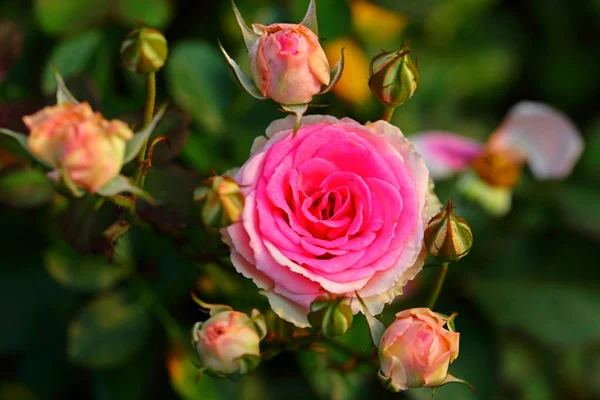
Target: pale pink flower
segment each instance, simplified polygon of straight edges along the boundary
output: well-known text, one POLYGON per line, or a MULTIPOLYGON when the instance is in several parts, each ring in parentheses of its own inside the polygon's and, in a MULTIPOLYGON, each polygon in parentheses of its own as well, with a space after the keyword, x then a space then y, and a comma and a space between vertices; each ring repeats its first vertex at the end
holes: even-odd
POLYGON ((449 319, 426 308, 416 308, 403 311, 397 314, 395 322, 390 325, 382 336, 379 348, 379 355, 381 367, 380 375, 390 390, 401 391, 409 388, 428 387, 436 387, 444 384, 448 376, 448 367, 459 355, 459 333, 448 330, 444 326, 449 319))
POLYGON ((423 264, 423 233, 428 220, 429 186, 429 173, 422 159, 399 129, 382 120, 365 126, 353 120, 314 115, 303 118, 301 129, 293 134, 294 118, 290 117, 273 122, 267 130, 267 137, 260 137, 255 140, 250 158, 235 175, 246 198, 241 221, 223 230, 224 239, 231 247, 233 264, 240 273, 254 281, 268 298, 273 309, 279 316, 301 327, 308 326, 307 315, 311 302, 321 295, 332 294, 350 297, 354 313, 360 310, 355 291, 364 299, 371 313, 377 314, 402 291, 402 287, 419 272, 423 264))
POLYGON ((94 113, 88 103, 73 104, 69 103, 64 103, 51 107, 47 107, 36 113, 22 118, 30 131, 28 139, 28 145, 30 152, 66 175, 71 181, 93 193, 113 178, 118 175, 123 163, 126 141, 133 137, 133 133, 125 123, 117 120, 107 121, 98 113, 94 113))
POLYGON ((517 104, 509 111, 504 121, 492 135, 485 146, 471 139, 447 132, 424 132, 411 137, 416 148, 426 161, 434 179, 440 179, 469 167, 474 159, 482 155, 484 151, 503 154, 516 165, 527 163, 535 177, 539 179, 558 179, 568 176, 581 155, 584 145, 580 132, 564 114, 544 104, 526 101, 517 104))
POLYGON ((244 373, 257 365, 260 354, 259 344, 262 337, 254 325, 250 317, 243 313, 235 311, 225 311, 215 314, 203 323, 196 324, 193 329, 193 343, 198 353, 202 366, 223 374, 244 373))
POLYGON ((253 25, 255 32, 261 35, 250 50, 251 70, 253 78, 262 95, 282 104, 302 104, 309 103, 314 95, 320 92, 323 85, 328 85, 330 81, 330 69, 328 61, 316 35, 312 31, 301 24, 288 24, 280 23, 266 26, 257 23, 253 25))

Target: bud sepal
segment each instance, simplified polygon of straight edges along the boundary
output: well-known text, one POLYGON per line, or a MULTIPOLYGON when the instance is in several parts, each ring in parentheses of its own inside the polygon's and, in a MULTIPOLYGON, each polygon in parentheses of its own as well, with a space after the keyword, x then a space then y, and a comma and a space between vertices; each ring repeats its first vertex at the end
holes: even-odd
POLYGON ((311 303, 308 319, 314 331, 322 333, 326 337, 330 338, 342 335, 350 329, 353 321, 353 315, 349 299, 340 296, 336 299, 332 299, 327 296, 320 296, 311 303))
POLYGON ((410 59, 410 50, 406 42, 400 49, 390 52, 383 52, 374 57, 370 65, 370 71, 369 86, 371 90, 384 106, 394 108, 402 104, 411 98, 418 88, 419 82, 419 73, 416 64, 410 59))
POLYGON ((233 179, 227 176, 220 176, 216 175, 209 178, 204 185, 195 189, 194 194, 194 200, 202 203, 201 218, 205 226, 215 228, 222 228, 230 225, 240 220, 245 201, 244 196, 238 183, 233 179))
POLYGON ((144 74, 155 73, 163 67, 168 55, 168 48, 167 41, 163 34, 159 31, 142 25, 141 27, 129 32, 122 42, 120 50, 121 58, 123 65, 129 70, 135 73, 144 74))
POLYGON ((473 237, 470 226, 463 218, 456 215, 452 201, 449 201, 444 209, 433 217, 430 221, 425 231, 424 242, 427 251, 439 261, 444 263, 457 261, 467 255, 472 247, 473 237))

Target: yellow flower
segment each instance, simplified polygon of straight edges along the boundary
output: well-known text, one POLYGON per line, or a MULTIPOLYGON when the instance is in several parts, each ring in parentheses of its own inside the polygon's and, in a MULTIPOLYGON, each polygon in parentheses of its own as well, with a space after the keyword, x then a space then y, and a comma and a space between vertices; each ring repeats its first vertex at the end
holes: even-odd
POLYGON ((360 105, 368 101, 371 97, 370 89, 368 85, 369 69, 369 61, 367 57, 354 39, 346 37, 329 42, 324 49, 330 64, 333 66, 339 57, 341 49, 345 47, 345 64, 341 79, 333 88, 333 92, 339 97, 344 100, 355 105, 360 105))
POLYGON ((353 23, 356 30, 361 37, 370 43, 375 43, 380 46, 394 41, 404 30, 408 24, 408 19, 404 16, 398 13, 387 10, 366 0, 355 0, 350 3, 353 23))

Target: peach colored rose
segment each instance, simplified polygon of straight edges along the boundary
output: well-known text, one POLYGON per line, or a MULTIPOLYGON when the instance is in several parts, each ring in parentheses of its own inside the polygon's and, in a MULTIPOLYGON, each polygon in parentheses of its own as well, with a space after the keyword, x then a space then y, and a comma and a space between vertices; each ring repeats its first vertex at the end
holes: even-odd
POLYGON ((263 96, 268 97, 281 104, 302 104, 309 103, 314 95, 320 92, 322 85, 328 85, 330 81, 330 70, 328 61, 316 35, 312 31, 301 24, 275 24, 267 26, 259 24, 253 24, 254 30, 261 35, 250 51, 252 77, 263 96))
POLYGON ((448 366, 458 357, 459 349, 459 333, 444 328, 447 318, 433 312, 427 308, 416 308, 397 313, 395 322, 389 326, 382 337, 379 348, 379 355, 381 366, 380 375, 390 389, 397 391, 421 387, 437 387, 444 383, 448 375, 448 366))
POLYGON ((255 282, 269 299, 272 308, 279 316, 301 327, 308 326, 307 315, 311 302, 319 296, 329 293, 349 297, 354 314, 361 308, 355 296, 355 290, 364 299, 371 313, 379 314, 385 304, 402 292, 402 288, 422 267, 424 254, 422 250, 424 229, 428 220, 429 174, 424 162, 398 128, 382 121, 364 126, 352 120, 315 115, 304 117, 299 131, 293 135, 294 118, 290 117, 271 123, 266 136, 255 140, 250 158, 235 175, 246 198, 241 221, 223 230, 224 240, 230 245, 232 262, 238 271, 255 282))
POLYGON ((92 193, 96 191, 106 183, 119 174, 123 162, 126 141, 133 137, 133 133, 125 123, 117 120, 107 121, 98 113, 94 113, 88 103, 72 104, 67 102, 53 107, 47 107, 33 115, 22 118, 30 131, 28 139, 28 147, 31 152, 58 170, 62 170, 74 183, 85 188, 92 193))
POLYGON ((203 323, 197 323, 193 329, 193 342, 203 366, 221 374, 244 373, 256 366, 260 356, 259 342, 262 338, 248 315, 235 311, 225 311, 216 314, 203 323))

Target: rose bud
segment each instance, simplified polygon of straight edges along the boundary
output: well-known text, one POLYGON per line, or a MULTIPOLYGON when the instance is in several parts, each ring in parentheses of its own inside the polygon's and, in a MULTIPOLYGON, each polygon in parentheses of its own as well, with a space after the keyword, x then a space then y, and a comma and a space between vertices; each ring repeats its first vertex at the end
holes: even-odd
POLYGON ((459 333, 453 331, 453 317, 447 317, 433 312, 427 308, 415 308, 398 313, 395 320, 385 331, 381 339, 379 347, 379 356, 381 367, 379 377, 385 387, 389 390, 397 392, 412 388, 428 387, 434 388, 450 382, 462 382, 448 373, 448 366, 458 357, 459 349, 459 333), (448 325, 448 330, 443 326, 448 325))
POLYGON ((418 88, 419 78, 419 74, 416 66, 410 58, 408 45, 404 44, 400 49, 390 52, 383 52, 375 57, 371 62, 370 69, 369 87, 376 97, 386 106, 394 108, 397 107, 411 98, 418 88))
POLYGON ((237 21, 241 29, 250 58, 251 78, 247 76, 221 46, 221 49, 238 81, 249 94, 259 99, 271 98, 282 105, 283 110, 297 114, 298 120, 306 110, 306 105, 311 102, 314 95, 329 92, 341 76, 344 62, 343 53, 338 63, 331 70, 325 53, 319 42, 315 0, 311 0, 305 18, 298 24, 278 23, 267 26, 260 24, 253 24, 251 29, 247 26, 234 3, 233 7, 237 21))
POLYGON ((192 334, 193 344, 197 351, 203 368, 210 372, 218 375, 238 373, 244 374, 255 368, 260 363, 260 354, 259 343, 266 333, 266 327, 263 316, 255 309, 252 313, 252 318, 245 313, 224 309, 219 312, 211 312, 211 317, 203 323, 199 322, 194 325, 192 334))
POLYGON ((329 297, 324 296, 316 299, 311 303, 310 310, 308 317, 311 326, 315 331, 320 332, 327 337, 333 337, 343 335, 351 327, 353 319, 353 313, 347 298, 340 297, 332 301, 329 297))
POLYGON ((59 173, 67 182, 86 188, 90 193, 94 193, 106 183, 118 175, 122 166, 125 152, 126 142, 133 137, 133 133, 125 123, 117 120, 108 121, 98 113, 94 113, 88 103, 73 104, 69 102, 46 108, 34 114, 23 118, 25 124, 31 130, 27 141, 30 152, 56 169, 54 174, 59 173))
POLYGON ((207 186, 202 186, 196 189, 194 195, 196 201, 203 201, 201 216, 204 223, 207 227, 215 227, 220 228, 228 226, 236 222, 240 219, 242 210, 244 205, 244 196, 240 189, 240 187, 236 181, 226 176, 215 176, 208 179, 207 186))
POLYGON ((146 27, 141 27, 130 32, 124 39, 120 49, 121 59, 124 66, 132 72, 140 74, 146 74, 155 72, 161 69, 167 59, 168 51, 167 41, 160 31, 146 27))
POLYGON ((467 255, 471 248, 473 241, 471 229, 468 224, 463 218, 456 215, 452 201, 449 201, 444 209, 433 217, 430 221, 425 231, 424 242, 426 248, 439 262, 452 262, 457 261, 467 255))
POLYGON ((282 104, 302 104, 309 103, 314 95, 320 92, 322 85, 328 85, 330 81, 330 69, 328 61, 316 35, 312 31, 301 24, 275 24, 268 26, 253 24, 254 30, 262 35, 256 46, 250 51, 251 67, 252 76, 262 95, 282 104))

